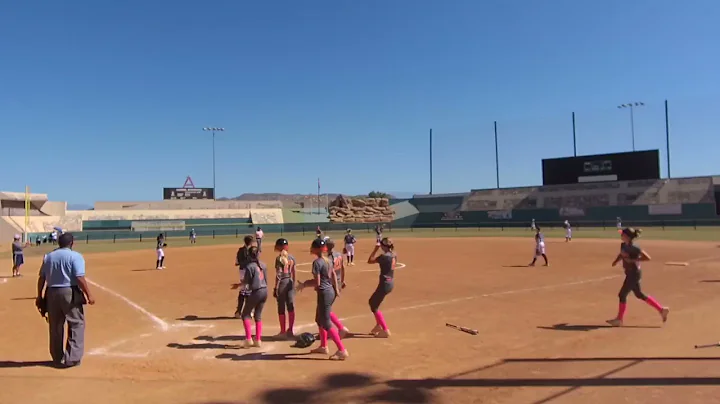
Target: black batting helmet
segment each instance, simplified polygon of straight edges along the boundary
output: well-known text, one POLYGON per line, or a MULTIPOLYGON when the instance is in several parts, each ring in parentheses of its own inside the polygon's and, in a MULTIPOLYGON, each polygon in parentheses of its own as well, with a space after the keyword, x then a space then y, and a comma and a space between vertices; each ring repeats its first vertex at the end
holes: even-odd
POLYGON ((326 246, 326 242, 323 239, 317 238, 312 241, 311 248, 320 249, 324 249, 328 246, 326 246))
POLYGON ((280 238, 276 240, 275 244, 275 248, 280 250, 288 247, 289 245, 289 243, 287 239, 283 238, 280 238))

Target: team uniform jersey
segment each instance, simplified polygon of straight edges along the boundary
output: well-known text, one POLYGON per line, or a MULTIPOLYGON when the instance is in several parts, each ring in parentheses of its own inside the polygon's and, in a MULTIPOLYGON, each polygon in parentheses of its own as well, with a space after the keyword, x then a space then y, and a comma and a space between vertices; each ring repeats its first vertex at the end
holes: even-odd
POLYGON ((332 283, 331 276, 331 269, 329 264, 324 258, 318 258, 313 261, 312 266, 312 271, 313 275, 318 277, 320 281, 319 285, 317 288, 318 291, 321 291, 329 289, 334 290, 332 283))
POLYGON ((640 273, 641 268, 639 262, 630 260, 636 260, 640 258, 642 249, 633 244, 629 245, 622 243, 620 247, 620 254, 622 258, 622 262, 625 274, 628 275, 636 275, 640 273))
POLYGON ((251 262, 247 264, 244 270, 243 279, 243 283, 246 289, 251 293, 258 290, 267 288, 267 269, 264 263, 251 262))
POLYGON ((376 243, 379 245, 383 237, 382 234, 382 230, 379 226, 375 228, 376 236, 376 243))
POLYGON ((345 247, 344 247, 348 255, 354 255, 354 248, 355 244, 357 241, 354 235, 350 234, 346 234, 344 238, 344 243, 345 247))
POLYGON ((545 254, 545 250, 544 235, 541 233, 536 233, 535 238, 536 243, 535 254, 536 256, 540 256, 544 254, 545 254))
POLYGON ((282 282, 287 280, 291 280, 292 276, 292 271, 296 265, 296 260, 292 255, 288 255, 287 260, 288 258, 288 266, 284 265, 282 261, 280 256, 277 257, 275 261, 276 275, 278 282, 282 282))
MULTIPOLYGON (((240 273, 240 279, 244 281, 245 271, 246 268, 251 262, 248 249, 249 247, 244 246, 238 249, 236 256, 236 265, 238 266, 240 273)), ((248 289, 244 289, 240 292, 243 294, 249 294, 248 289)))
POLYGON ((380 283, 391 283, 394 279, 394 275, 395 267, 397 260, 397 256, 392 252, 387 252, 377 257, 377 261, 379 265, 380 269, 380 273, 379 278, 380 283))
POLYGON ((343 266, 343 257, 341 253, 333 251, 333 252, 329 254, 328 259, 329 259, 333 269, 335 271, 339 284, 342 285, 344 279, 343 266))
POLYGON ((163 250, 165 242, 163 237, 158 237, 157 239, 156 250, 158 259, 163 258, 164 256, 164 250, 163 250))

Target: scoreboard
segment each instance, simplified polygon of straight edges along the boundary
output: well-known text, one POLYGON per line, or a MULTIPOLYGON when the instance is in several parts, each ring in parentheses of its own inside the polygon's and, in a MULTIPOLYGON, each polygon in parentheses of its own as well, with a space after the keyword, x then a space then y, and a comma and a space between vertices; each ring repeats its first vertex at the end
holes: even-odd
POLYGON ((647 180, 660 178, 660 171, 659 150, 652 150, 561 158, 542 159, 543 185, 554 185, 609 181, 647 180))
POLYGON ((214 188, 164 188, 163 195, 163 200, 177 200, 200 199, 215 199, 214 188))

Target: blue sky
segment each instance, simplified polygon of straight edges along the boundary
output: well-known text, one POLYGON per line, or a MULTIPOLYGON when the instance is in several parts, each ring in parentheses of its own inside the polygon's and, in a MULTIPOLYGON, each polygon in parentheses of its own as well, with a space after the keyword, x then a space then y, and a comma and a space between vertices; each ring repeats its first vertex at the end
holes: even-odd
POLYGON ((216 138, 217 195, 232 196, 247 192, 315 192, 318 176, 324 192, 362 193, 372 190, 422 192, 428 191, 428 129, 434 129, 434 192, 461 192, 495 185, 493 121, 498 120, 501 187, 541 183, 541 158, 572 155, 571 111, 577 114, 578 155, 624 151, 631 149, 629 113, 615 107, 631 100, 648 104, 635 112, 636 149, 661 148, 662 174, 666 175, 663 99, 670 102, 672 176, 687 176, 719 173, 720 82, 717 78, 720 2, 713 0, 676 1, 478 0, 365 0, 269 1, 109 0, 27 1, 0 0, 0 132, 4 170, 0 168, 0 190, 45 192, 54 200, 88 203, 100 200, 159 200, 164 186, 180 186, 189 174, 197 186, 212 186, 212 143, 203 126, 224 126, 227 130, 216 138))

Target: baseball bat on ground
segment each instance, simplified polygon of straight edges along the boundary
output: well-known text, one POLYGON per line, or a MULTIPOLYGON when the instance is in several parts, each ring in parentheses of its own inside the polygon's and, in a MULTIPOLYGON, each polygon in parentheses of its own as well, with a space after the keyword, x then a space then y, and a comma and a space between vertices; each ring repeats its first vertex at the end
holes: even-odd
POLYGON ((465 327, 454 325, 455 324, 446 323, 446 326, 452 328, 456 329, 463 332, 473 335, 478 335, 478 331, 476 330, 465 327))
POLYGON ((715 342, 717 343, 699 345, 695 345, 695 349, 709 348, 714 347, 720 347, 720 342, 715 342))

